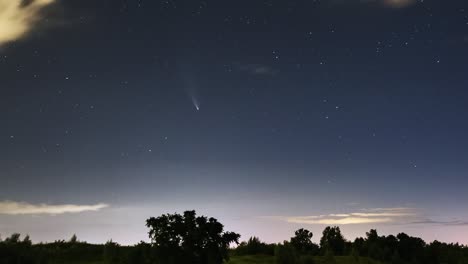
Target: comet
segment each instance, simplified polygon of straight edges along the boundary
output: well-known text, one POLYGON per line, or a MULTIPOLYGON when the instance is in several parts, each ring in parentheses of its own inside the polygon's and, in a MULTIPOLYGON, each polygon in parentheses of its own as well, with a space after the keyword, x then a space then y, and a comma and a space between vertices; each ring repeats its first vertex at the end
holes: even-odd
POLYGON ((199 111, 200 109, 200 104, 196 97, 193 95, 192 94, 191 99, 193 104, 196 110, 199 111))
POLYGON ((198 91, 198 87, 196 79, 196 75, 194 75, 192 70, 191 70, 184 67, 182 69, 181 68, 182 84, 187 95, 187 96, 191 101, 196 111, 200 111, 200 103, 198 91))

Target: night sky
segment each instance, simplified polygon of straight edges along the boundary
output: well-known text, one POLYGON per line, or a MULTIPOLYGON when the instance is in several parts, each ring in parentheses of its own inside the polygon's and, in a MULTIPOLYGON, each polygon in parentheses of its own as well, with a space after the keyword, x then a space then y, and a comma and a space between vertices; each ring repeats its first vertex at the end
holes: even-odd
POLYGON ((279 242, 292 236, 295 229, 303 227, 312 231, 316 241, 326 225, 339 225, 347 239, 352 239, 375 227, 383 234, 403 232, 428 240, 468 243, 468 2, 464 0, 186 0, 0 0, 0 232, 3 238, 14 232, 29 233, 35 242, 68 239, 75 232, 79 239, 100 243, 111 239, 125 245, 148 239, 145 221, 148 217, 194 209, 200 214, 216 217, 229 230, 239 232, 244 240, 254 235, 268 242, 279 242))

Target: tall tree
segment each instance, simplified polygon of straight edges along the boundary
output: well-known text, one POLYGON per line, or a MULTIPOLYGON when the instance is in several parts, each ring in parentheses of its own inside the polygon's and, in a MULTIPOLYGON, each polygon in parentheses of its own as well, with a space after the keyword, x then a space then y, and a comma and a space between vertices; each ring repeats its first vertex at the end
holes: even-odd
POLYGON ((238 243, 240 235, 233 232, 223 232, 224 226, 214 218, 208 218, 204 216, 197 217, 195 211, 186 211, 183 215, 177 214, 167 214, 156 217, 152 217, 147 220, 146 225, 150 230, 149 235, 156 253, 159 263, 170 264, 186 263, 199 264, 221 264, 228 259, 228 253, 229 245, 234 242, 238 243))
POLYGON ((343 255, 345 247, 345 240, 343 236, 339 227, 335 226, 336 227, 332 227, 328 226, 330 227, 326 227, 323 233, 322 237, 320 241, 320 246, 323 252, 331 251, 334 255, 343 255))
POLYGON ((313 254, 315 250, 316 251, 317 247, 312 241, 313 233, 306 229, 301 228, 295 231, 295 236, 290 239, 291 244, 298 252, 302 254, 309 253, 313 254))

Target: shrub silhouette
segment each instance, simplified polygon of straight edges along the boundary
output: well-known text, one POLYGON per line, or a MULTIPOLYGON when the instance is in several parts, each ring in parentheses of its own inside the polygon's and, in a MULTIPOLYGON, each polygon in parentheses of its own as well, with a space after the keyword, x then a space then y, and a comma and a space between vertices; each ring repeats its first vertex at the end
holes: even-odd
POLYGON ((295 249, 289 242, 285 241, 284 242, 283 244, 278 244, 275 249, 275 254, 276 264, 295 264, 298 262, 298 258, 297 253, 295 249))
POLYGON ((267 244, 263 242, 261 242, 259 238, 255 237, 250 237, 248 241, 246 243, 245 241, 240 243, 236 248, 233 253, 240 256, 245 255, 256 255, 260 254, 267 255, 274 255, 275 244, 267 244))

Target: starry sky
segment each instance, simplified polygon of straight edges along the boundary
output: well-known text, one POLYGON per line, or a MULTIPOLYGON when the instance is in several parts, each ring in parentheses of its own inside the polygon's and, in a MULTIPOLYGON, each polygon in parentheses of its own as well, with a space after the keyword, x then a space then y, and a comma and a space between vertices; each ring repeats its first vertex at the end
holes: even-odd
POLYGON ((148 239, 144 222, 148 217, 194 209, 199 213, 218 218, 228 230, 239 232, 244 240, 254 235, 268 242, 279 242, 290 237, 295 229, 304 227, 312 231, 317 241, 325 225, 339 225, 348 240, 363 235, 372 227, 384 234, 403 232, 428 240, 468 243, 468 89, 468 3, 464 0, 235 0, 28 0, 0 0, 0 234, 4 237, 14 232, 29 233, 35 242, 66 239, 76 232, 79 239, 100 243, 111 239, 125 245, 148 239))

